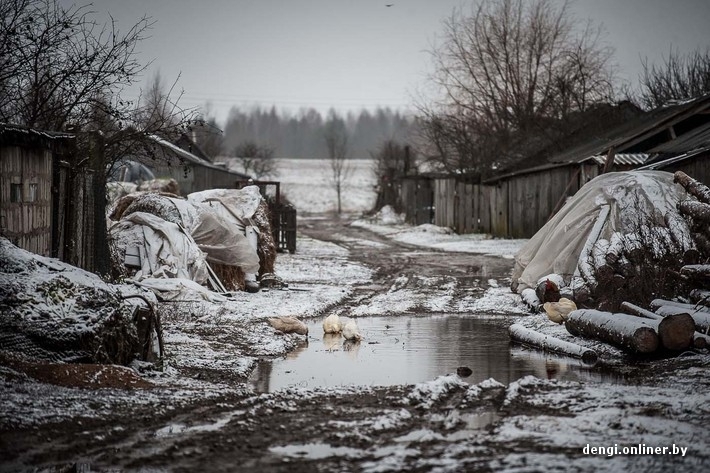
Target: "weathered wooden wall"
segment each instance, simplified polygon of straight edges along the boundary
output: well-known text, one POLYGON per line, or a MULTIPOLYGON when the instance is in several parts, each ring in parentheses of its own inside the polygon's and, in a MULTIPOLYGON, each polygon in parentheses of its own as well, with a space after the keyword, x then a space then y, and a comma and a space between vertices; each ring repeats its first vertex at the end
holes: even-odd
POLYGON ((400 192, 402 207, 407 223, 417 225, 433 223, 434 212, 433 205, 433 185, 431 179, 415 176, 407 176, 400 179, 400 192))
POLYGON ((660 170, 673 173, 677 171, 681 171, 701 182, 707 185, 710 185, 710 151, 706 151, 702 155, 673 164, 666 166, 660 170))
POLYGON ((551 168, 533 173, 522 173, 481 184, 468 183, 450 177, 433 179, 434 189, 434 206, 435 210, 434 223, 439 226, 452 228, 458 233, 489 233, 496 237, 517 238, 528 238, 534 235, 563 204, 567 196, 573 195, 583 185, 599 173, 595 165, 571 165, 551 168))
POLYGON ((5 236, 18 246, 34 253, 50 257, 52 246, 52 196, 51 192, 52 176, 52 152, 41 148, 28 148, 17 146, 0 146, 0 229, 5 236))
POLYGON ((203 166, 190 163, 187 166, 178 164, 168 166, 166 165, 155 167, 154 172, 157 178, 174 178, 178 183, 181 195, 187 195, 191 193, 210 189, 221 188, 235 188, 235 183, 242 176, 230 172, 225 169, 221 169, 214 167, 203 166))
POLYGON ((3 127, 0 134, 0 232, 17 246, 37 254, 54 257, 87 270, 102 273, 106 273, 108 261, 108 249, 105 244, 105 166, 100 145, 91 145, 90 159, 78 159, 75 152, 73 135, 62 134, 60 138, 51 133, 17 127, 3 127))

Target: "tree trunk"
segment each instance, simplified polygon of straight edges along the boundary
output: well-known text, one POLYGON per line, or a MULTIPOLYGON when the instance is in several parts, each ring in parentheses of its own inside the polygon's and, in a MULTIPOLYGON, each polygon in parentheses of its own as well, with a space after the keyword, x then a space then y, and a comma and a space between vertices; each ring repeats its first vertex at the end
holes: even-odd
POLYGON ((710 205, 710 188, 689 176, 681 171, 676 171, 674 174, 674 182, 678 183, 685 188, 688 193, 696 197, 700 201, 710 205))
POLYGON ((583 347, 579 345, 552 337, 527 328, 519 324, 514 324, 509 327, 509 332, 511 339, 527 345, 542 349, 544 351, 550 351, 565 354, 573 357, 580 358, 586 363, 595 363, 598 358, 597 353, 593 350, 583 347))
POLYGON ((698 289, 693 289, 690 293, 691 300, 695 302, 706 307, 710 306, 710 290, 698 289))
POLYGON ((643 323, 643 319, 628 314, 604 312, 591 309, 580 309, 570 313, 565 323, 565 327, 572 335, 592 338, 607 342, 629 351, 639 353, 652 353, 659 347, 659 337, 654 329, 643 323))
POLYGON ((661 299, 653 299, 649 305, 651 309, 655 311, 663 306, 667 306, 680 308, 685 309, 686 313, 691 313, 699 311, 702 311, 710 313, 710 308, 702 305, 697 306, 692 304, 688 304, 680 302, 661 299))

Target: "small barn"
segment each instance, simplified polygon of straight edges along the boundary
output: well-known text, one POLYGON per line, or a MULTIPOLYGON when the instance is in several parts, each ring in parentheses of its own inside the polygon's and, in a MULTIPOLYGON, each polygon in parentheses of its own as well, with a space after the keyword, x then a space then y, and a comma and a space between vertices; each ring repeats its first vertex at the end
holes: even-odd
MULTIPOLYGON (((185 195, 195 192, 216 188, 235 188, 237 181, 249 180, 250 176, 230 170, 222 166, 213 163, 169 141, 155 135, 149 138, 154 141, 159 151, 160 159, 150 162, 142 161, 147 165, 152 168, 156 178, 172 178, 178 182, 181 193, 185 195)), ((186 147, 184 139, 182 143, 186 147)))

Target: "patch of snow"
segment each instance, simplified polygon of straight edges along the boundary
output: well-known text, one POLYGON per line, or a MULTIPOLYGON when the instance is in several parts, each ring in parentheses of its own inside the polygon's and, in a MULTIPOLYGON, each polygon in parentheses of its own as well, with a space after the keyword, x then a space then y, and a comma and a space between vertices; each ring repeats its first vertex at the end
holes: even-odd
POLYGON ((471 234, 457 235, 451 229, 428 224, 416 226, 406 225, 382 225, 365 220, 356 220, 350 225, 370 230, 370 231, 402 243, 451 252, 473 253, 498 256, 508 259, 513 259, 519 250, 529 240, 525 239, 497 239, 485 234, 471 234))
POLYGON ((409 395, 404 399, 408 404, 417 406, 424 409, 429 409, 442 398, 446 396, 453 391, 466 388, 468 384, 461 380, 459 376, 452 374, 439 377, 432 381, 416 384, 409 395))

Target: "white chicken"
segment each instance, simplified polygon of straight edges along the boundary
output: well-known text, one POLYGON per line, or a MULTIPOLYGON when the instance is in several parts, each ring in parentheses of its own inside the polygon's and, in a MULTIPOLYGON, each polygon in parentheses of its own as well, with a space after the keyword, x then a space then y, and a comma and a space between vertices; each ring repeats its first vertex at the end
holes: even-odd
POLYGON ((334 313, 324 319, 322 324, 323 328, 325 334, 336 334, 342 332, 342 326, 338 315, 334 313))
POLYGON ((569 299, 562 297, 556 302, 547 302, 542 305, 549 319, 555 323, 562 324, 566 320, 569 313, 577 309, 575 302, 569 299))
POLYGON ((358 341, 362 340, 363 336, 359 333, 359 329, 354 319, 345 324, 342 330, 343 337, 347 340, 358 341))
POLYGON ((290 316, 281 316, 283 317, 269 318, 268 321, 274 329, 284 333, 296 333, 302 335, 308 335, 308 328, 306 324, 295 318, 290 316))

